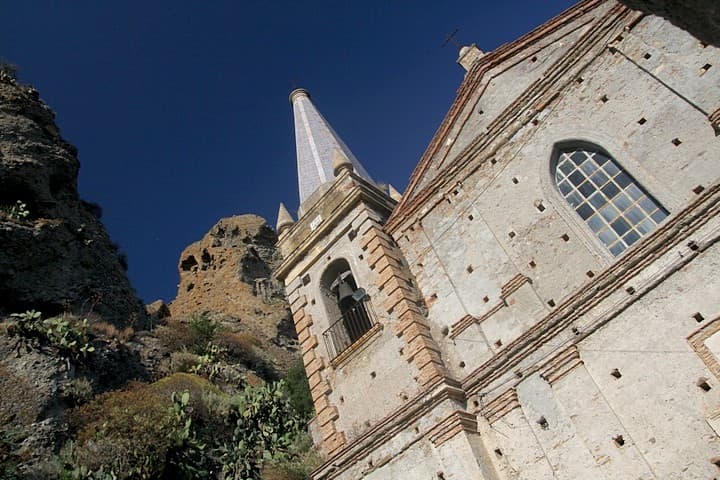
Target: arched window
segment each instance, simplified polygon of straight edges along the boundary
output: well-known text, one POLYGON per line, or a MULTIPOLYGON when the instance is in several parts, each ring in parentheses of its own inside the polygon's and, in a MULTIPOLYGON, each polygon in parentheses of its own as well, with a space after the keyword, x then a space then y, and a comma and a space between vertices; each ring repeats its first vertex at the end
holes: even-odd
POLYGON ((555 182, 562 195, 615 257, 652 230, 668 216, 668 212, 630 175, 610 156, 597 148, 583 147, 560 148, 557 153, 555 171, 555 182))
POLYGON ((364 289, 358 287, 346 260, 338 259, 329 265, 323 274, 320 283, 323 298, 330 323, 330 327, 324 332, 323 336, 331 358, 335 358, 363 336, 373 325, 370 306, 367 300, 367 295, 364 289))

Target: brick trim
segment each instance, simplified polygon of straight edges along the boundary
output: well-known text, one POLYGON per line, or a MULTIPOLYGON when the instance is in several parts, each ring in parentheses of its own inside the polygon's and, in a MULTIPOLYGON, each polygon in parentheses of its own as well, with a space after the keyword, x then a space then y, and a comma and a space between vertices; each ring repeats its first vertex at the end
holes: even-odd
POLYGON ((720 315, 709 322, 701 328, 697 330, 686 338, 691 347, 698 355, 715 377, 720 381, 720 363, 715 356, 705 344, 705 341, 720 330, 720 315))
POLYGON ((333 389, 325 377, 326 363, 315 351, 318 345, 317 336, 311 333, 313 322, 311 315, 304 310, 307 303, 305 296, 301 295, 290 305, 300 345, 304 365, 310 388, 311 395, 316 413, 316 417, 322 439, 322 447, 329 456, 343 447, 346 441, 344 433, 339 431, 335 425, 339 415, 337 408, 330 403, 329 396, 333 389))
POLYGON ((360 242, 361 247, 367 254, 367 260, 370 267, 377 275, 375 283, 383 297, 381 304, 383 309, 389 314, 395 313, 399 320, 394 330, 397 336, 403 338, 408 346, 406 360, 415 364, 419 371, 417 381, 423 388, 448 375, 440 354, 440 350, 431 335, 427 320, 421 312, 421 300, 411 281, 412 277, 404 261, 404 257, 393 238, 383 230, 379 224, 372 222, 364 232, 360 242))
POLYGON ((576 367, 584 363, 583 362, 578 351, 577 346, 573 345, 552 358, 540 367, 541 371, 540 376, 550 384, 553 384, 568 374, 576 367))
POLYGON ((443 420, 437 423, 427 434, 430 440, 436 447, 443 444, 462 432, 474 433, 478 433, 477 420, 476 416, 465 411, 457 410, 443 420))
POLYGON ((520 407, 518 396, 515 388, 510 388, 487 404, 480 408, 480 414, 491 424, 497 421, 515 409, 520 407))

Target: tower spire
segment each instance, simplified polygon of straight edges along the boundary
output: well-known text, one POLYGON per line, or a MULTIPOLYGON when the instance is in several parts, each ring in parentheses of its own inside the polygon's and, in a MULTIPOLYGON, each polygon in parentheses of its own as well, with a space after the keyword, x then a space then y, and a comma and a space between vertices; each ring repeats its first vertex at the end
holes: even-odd
POLYGON ((290 95, 290 102, 293 106, 295 131, 299 193, 301 204, 322 185, 334 180, 334 166, 333 161, 338 152, 348 160, 357 174, 372 182, 373 180, 351 151, 311 102, 309 93, 305 89, 299 88, 292 91, 290 95))

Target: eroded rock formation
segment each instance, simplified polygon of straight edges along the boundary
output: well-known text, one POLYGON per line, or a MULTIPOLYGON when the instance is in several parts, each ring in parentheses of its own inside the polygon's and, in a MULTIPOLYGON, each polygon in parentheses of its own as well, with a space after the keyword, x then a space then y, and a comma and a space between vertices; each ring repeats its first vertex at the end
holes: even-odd
POLYGON ((179 263, 180 280, 177 297, 169 306, 173 317, 186 317, 196 313, 209 313, 234 330, 250 333, 259 339, 265 351, 284 369, 297 356, 294 327, 290 318, 282 284, 272 274, 281 259, 275 247, 276 234, 261 217, 253 215, 242 215, 222 219, 199 241, 190 245, 182 252, 179 263))
POLYGON ((99 220, 100 207, 80 200, 77 190, 78 161, 76 149, 62 138, 54 121, 54 113, 40 100, 38 92, 31 87, 19 85, 6 71, 0 73, 0 246, 0 315, 31 309, 41 310, 47 316, 66 311, 86 315, 91 309, 105 320, 120 326, 143 321, 144 311, 124 272, 123 261, 99 220), (19 203, 23 204, 19 214, 10 210, 19 203))

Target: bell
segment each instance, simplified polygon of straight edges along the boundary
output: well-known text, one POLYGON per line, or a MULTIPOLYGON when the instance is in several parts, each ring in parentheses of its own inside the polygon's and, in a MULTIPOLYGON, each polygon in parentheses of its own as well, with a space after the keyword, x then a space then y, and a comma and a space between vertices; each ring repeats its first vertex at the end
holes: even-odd
POLYGON ((344 280, 339 281, 338 288, 338 292, 337 294, 339 303, 346 298, 352 296, 354 292, 351 285, 344 280))

